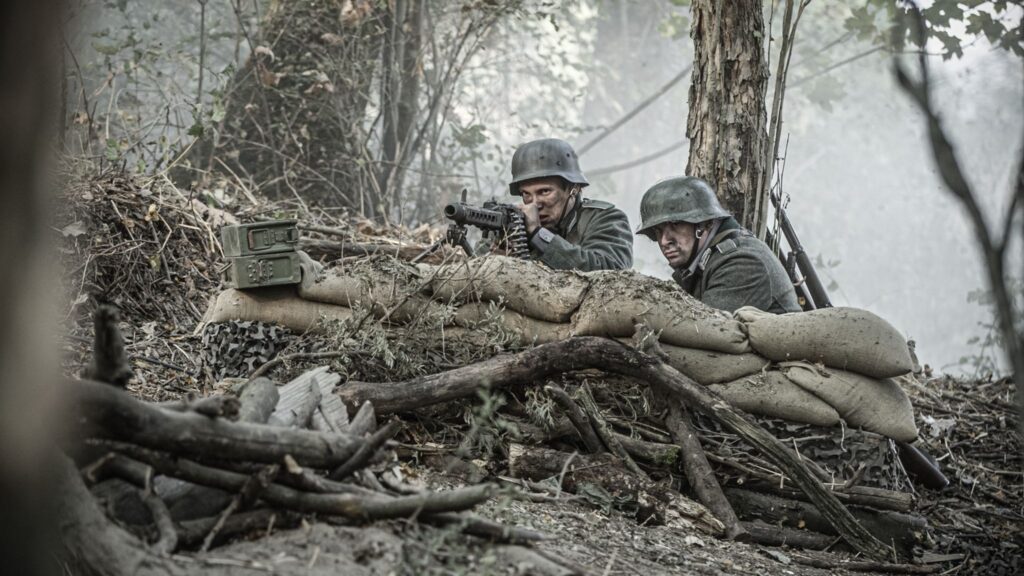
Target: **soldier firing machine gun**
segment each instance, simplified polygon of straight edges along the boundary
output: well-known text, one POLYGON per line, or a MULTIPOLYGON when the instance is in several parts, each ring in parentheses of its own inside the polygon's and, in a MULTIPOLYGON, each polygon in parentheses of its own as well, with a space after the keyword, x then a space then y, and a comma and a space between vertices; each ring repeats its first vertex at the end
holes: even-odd
POLYGON ((444 243, 460 246, 471 257, 474 252, 467 238, 467 226, 473 226, 481 230, 485 237, 493 237, 498 242, 504 244, 508 251, 508 255, 525 259, 529 257, 529 250, 523 213, 515 205, 486 201, 480 208, 466 202, 467 190, 463 189, 460 201, 446 205, 443 213, 450 221, 445 237, 435 242, 422 253, 413 259, 414 264, 435 251, 444 243))

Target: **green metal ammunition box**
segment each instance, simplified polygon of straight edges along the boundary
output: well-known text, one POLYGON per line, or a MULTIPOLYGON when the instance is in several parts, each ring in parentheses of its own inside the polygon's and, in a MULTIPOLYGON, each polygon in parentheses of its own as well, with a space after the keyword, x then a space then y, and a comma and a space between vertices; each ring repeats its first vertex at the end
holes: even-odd
POLYGON ((283 253, 252 256, 230 257, 230 264, 226 272, 227 280, 234 288, 244 289, 282 285, 297 284, 301 282, 300 260, 297 252, 283 252, 283 253))
POLYGON ((296 220, 279 220, 221 227, 221 236, 225 256, 230 257, 248 256, 296 251, 299 238, 296 220))

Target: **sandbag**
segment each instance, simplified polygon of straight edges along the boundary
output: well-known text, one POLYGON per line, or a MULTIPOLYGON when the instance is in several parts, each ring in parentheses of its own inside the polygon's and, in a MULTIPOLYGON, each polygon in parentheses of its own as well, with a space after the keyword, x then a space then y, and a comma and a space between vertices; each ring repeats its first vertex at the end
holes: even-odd
POLYGON ((788 362, 780 365, 780 369, 791 381, 831 405, 849 425, 907 442, 915 440, 918 434, 910 400, 896 382, 890 379, 879 380, 854 373, 830 368, 822 368, 803 362, 788 362))
MULTIPOLYGON (((770 362, 766 359, 753 353, 733 354, 681 347, 662 343, 658 345, 667 357, 667 363, 680 372, 702 385, 727 382, 758 372, 765 368, 770 362)), ((630 347, 634 344, 632 339, 626 338, 617 339, 630 347)))
POLYGON ((502 308, 492 303, 472 302, 461 305, 456 311, 454 321, 457 326, 467 328, 478 328, 482 323, 494 322, 511 332, 519 335, 521 344, 540 344, 552 342, 568 338, 571 334, 571 326, 567 324, 554 323, 535 319, 515 311, 502 308))
POLYGON ((839 424, 840 415, 832 406, 793 383, 777 370, 769 370, 722 384, 714 384, 708 387, 732 405, 740 409, 753 414, 820 426, 834 426, 839 424))
POLYGON ((885 320, 866 310, 845 307, 825 308, 811 311, 777 315, 770 314, 746 306, 736 311, 734 316, 746 325, 751 347, 760 354, 774 361, 808 361, 877 378, 895 377, 912 371, 913 363, 905 340, 900 333, 885 320))
POLYGON ((323 327, 321 320, 337 322, 348 320, 353 316, 351 309, 341 306, 319 303, 300 298, 294 285, 243 291, 232 289, 225 290, 214 298, 205 314, 201 326, 209 323, 231 321, 256 321, 279 324, 297 332, 302 332, 323 327))
POLYGON ((433 314, 437 317, 443 316, 442 306, 424 294, 411 293, 422 281, 415 267, 389 258, 378 257, 362 259, 355 262, 325 270, 317 277, 311 274, 304 274, 297 294, 306 300, 354 308, 357 303, 370 308, 375 317, 379 318, 395 307, 388 320, 400 323, 407 322, 422 314, 433 314))
POLYGON ((536 319, 556 323, 566 323, 579 306, 587 289, 587 282, 577 273, 555 271, 538 262, 502 256, 487 256, 462 262, 433 267, 420 265, 421 275, 428 277, 433 274, 430 289, 435 299, 456 303, 478 301, 502 303, 506 308, 536 319))
POLYGON ((730 314, 710 308, 692 297, 672 282, 649 277, 634 271, 600 271, 583 274, 591 284, 574 319, 575 333, 579 335, 626 337, 635 334, 635 323, 642 322, 660 334, 659 340, 664 343, 690 348, 740 354, 750 350, 742 323, 732 318, 730 314))

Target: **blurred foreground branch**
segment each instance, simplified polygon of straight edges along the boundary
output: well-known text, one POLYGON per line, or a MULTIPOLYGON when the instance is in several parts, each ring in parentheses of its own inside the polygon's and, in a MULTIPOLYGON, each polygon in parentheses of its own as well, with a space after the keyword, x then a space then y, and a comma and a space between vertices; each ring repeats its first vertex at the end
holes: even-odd
MULTIPOLYGON (((919 79, 914 79, 905 65, 898 60, 894 60, 894 71, 901 88, 909 95, 927 119, 932 152, 940 174, 948 190, 960 203, 966 211, 982 254, 990 288, 995 301, 1004 349, 1018 385, 1017 394, 1019 404, 1024 402, 1019 387, 1020 379, 1024 372, 1024 333, 1017 326, 1013 300, 1009 288, 1010 279, 1006 270, 1006 256, 1009 245, 1013 243, 1015 232, 1019 235, 1018 241, 1024 241, 1024 227, 1013 227, 1018 213, 1024 210, 1024 157, 1019 163, 1017 176, 1001 228, 992 228, 986 222, 976 194, 963 174, 954 148, 941 124, 941 120, 933 107, 932 90, 925 52, 921 51, 918 56, 919 79)), ((913 4, 909 4, 909 17, 915 19, 910 29, 917 36, 918 44, 923 46, 925 41, 925 26, 919 9, 913 4)))

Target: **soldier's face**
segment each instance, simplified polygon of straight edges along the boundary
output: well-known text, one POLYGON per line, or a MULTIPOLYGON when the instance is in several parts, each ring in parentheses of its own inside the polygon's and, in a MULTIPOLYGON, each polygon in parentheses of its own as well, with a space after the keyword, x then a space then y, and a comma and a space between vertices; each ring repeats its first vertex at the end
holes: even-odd
POLYGON ((659 225, 654 228, 654 237, 658 243, 662 253, 671 267, 679 268, 687 264, 696 245, 695 228, 694 224, 683 222, 672 222, 659 225))
POLYGON ((560 178, 553 177, 549 178, 541 178, 528 181, 519 185, 519 190, 524 204, 536 204, 541 226, 546 227, 554 226, 559 220, 566 209, 569 196, 569 191, 564 185, 560 178))

